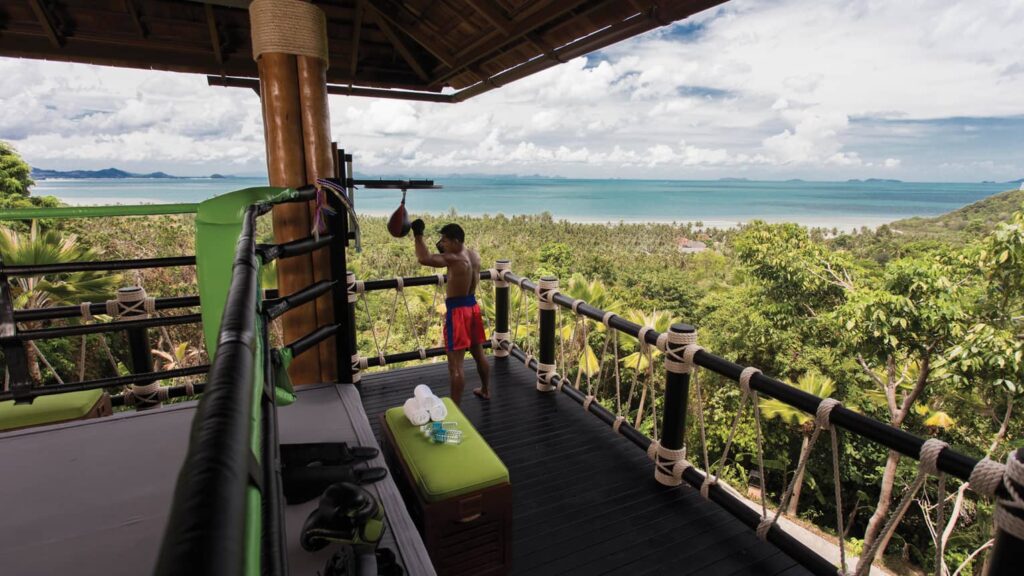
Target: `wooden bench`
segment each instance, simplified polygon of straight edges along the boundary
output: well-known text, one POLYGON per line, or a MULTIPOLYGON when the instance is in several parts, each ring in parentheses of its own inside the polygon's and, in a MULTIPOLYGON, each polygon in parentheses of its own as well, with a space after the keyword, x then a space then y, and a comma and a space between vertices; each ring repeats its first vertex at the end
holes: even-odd
POLYGON ((450 398, 443 398, 449 412, 446 421, 457 422, 463 439, 460 445, 434 444, 405 417, 400 406, 381 415, 384 453, 412 518, 420 531, 435 568, 440 575, 506 575, 511 568, 512 494, 508 470, 450 398))

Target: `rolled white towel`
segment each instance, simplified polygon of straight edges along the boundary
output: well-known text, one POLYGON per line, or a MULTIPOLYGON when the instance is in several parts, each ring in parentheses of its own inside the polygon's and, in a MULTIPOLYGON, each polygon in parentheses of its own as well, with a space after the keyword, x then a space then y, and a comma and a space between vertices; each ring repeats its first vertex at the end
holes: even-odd
POLYGON ((443 421, 448 415, 446 406, 440 398, 434 396, 428 410, 429 416, 432 421, 443 421))
POLYGON ((430 420, 430 413, 425 409, 421 408, 420 402, 415 398, 410 398, 403 404, 403 412, 411 424, 418 426, 425 424, 430 420))
POLYGON ((414 389, 414 397, 419 398, 429 398, 435 396, 431 389, 425 384, 419 384, 414 389))

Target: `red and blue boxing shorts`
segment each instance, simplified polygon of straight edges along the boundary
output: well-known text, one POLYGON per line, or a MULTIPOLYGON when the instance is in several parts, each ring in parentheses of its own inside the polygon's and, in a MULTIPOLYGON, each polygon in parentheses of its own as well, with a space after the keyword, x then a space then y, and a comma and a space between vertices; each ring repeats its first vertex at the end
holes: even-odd
POLYGON ((480 308, 474 295, 446 298, 446 314, 444 335, 445 341, 445 350, 450 351, 465 350, 476 344, 482 344, 486 339, 480 308))

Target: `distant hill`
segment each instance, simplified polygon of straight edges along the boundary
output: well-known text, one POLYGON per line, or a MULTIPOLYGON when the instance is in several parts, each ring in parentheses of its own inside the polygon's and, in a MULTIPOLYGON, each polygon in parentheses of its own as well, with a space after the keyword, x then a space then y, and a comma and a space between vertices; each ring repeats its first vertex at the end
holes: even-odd
MULTIPOLYGON (((115 168, 110 168, 98 170, 82 170, 60 171, 32 167, 31 177, 35 180, 56 179, 116 179, 135 178, 170 179, 187 178, 167 174, 163 172, 141 173, 133 173, 115 168)), ((235 177, 230 175, 212 174, 209 178, 221 179, 235 177)))
POLYGON ((957 210, 932 218, 924 218, 918 217, 895 221, 889 224, 888 228, 911 239, 959 241, 966 242, 990 233, 999 223, 1007 221, 1013 212, 1024 208, 1024 190, 1011 190, 990 196, 957 210))

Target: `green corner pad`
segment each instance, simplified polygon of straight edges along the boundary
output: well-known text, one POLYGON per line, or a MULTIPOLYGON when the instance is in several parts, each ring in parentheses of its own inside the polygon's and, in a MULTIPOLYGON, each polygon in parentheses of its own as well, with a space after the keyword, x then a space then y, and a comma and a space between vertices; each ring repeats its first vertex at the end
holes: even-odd
POLYGON ((88 390, 84 391, 64 393, 37 397, 31 404, 15 404, 13 400, 0 402, 0 431, 16 429, 53 423, 65 422, 82 418, 92 410, 103 394, 103 390, 88 390))
POLYGON ((292 361, 293 355, 291 348, 284 347, 274 350, 274 371, 275 403, 279 406, 286 406, 292 404, 296 399, 293 386, 288 373, 288 369, 292 361))
POLYGON ((209 358, 215 357, 221 319, 231 280, 233 261, 246 209, 253 204, 264 202, 280 202, 294 197, 297 193, 290 188, 270 187, 255 187, 235 191, 206 200, 199 204, 195 221, 196 235, 196 266, 205 341, 209 358))
POLYGON ((435 444, 423 436, 418 427, 408 421, 401 407, 389 409, 385 414, 385 421, 395 439, 396 449, 402 456, 422 497, 429 502, 437 502, 483 489, 492 486, 509 483, 509 472, 503 463, 472 425, 469 420, 449 398, 445 397, 443 401, 449 411, 445 421, 456 422, 462 433, 462 443, 457 445, 435 444))

